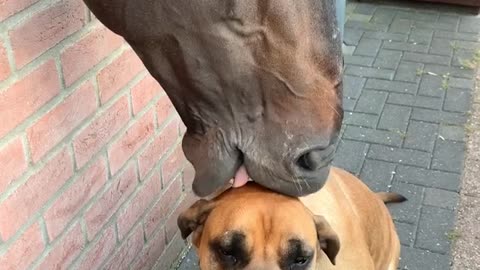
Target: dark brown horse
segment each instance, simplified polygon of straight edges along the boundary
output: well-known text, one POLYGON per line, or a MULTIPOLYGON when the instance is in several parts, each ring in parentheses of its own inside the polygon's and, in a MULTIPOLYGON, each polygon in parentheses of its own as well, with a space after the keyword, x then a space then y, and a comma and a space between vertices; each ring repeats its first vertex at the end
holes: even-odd
POLYGON ((266 187, 287 195, 300 196, 320 190, 327 178, 342 120, 342 67, 340 37, 335 19, 334 0, 88 0, 84 0, 96 17, 111 30, 124 37, 139 56, 149 71, 166 91, 188 129, 183 139, 183 149, 187 158, 194 166, 196 173, 193 185, 194 192, 200 196, 209 195, 236 175, 239 179, 247 175, 241 171, 246 170, 253 180, 266 187))

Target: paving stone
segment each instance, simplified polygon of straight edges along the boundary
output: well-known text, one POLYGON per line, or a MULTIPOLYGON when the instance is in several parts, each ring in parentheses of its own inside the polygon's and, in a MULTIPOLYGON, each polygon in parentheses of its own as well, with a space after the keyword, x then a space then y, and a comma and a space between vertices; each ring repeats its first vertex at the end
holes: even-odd
POLYGON ((413 19, 416 15, 415 16, 415 12, 416 11, 408 9, 410 10, 399 10, 396 15, 395 19, 402 19, 409 20, 413 19))
POLYGON ((383 49, 379 51, 376 59, 373 66, 376 67, 384 68, 389 69, 395 69, 398 65, 402 56, 402 52, 398 51, 388 50, 383 49))
POLYGON ((402 246, 401 251, 400 269, 405 270, 422 270, 426 269, 443 270, 450 270, 450 259, 448 255, 444 255, 436 253, 433 253, 429 251, 415 248, 402 246))
POLYGON ((446 74, 450 74, 450 76, 455 77, 460 77, 464 78, 471 79, 474 77, 474 71, 470 69, 460 68, 456 67, 452 67, 440 65, 427 64, 424 69, 424 72, 432 72, 441 76, 446 74))
MULTIPOLYGON (((395 132, 378 130, 365 128, 353 126, 347 126, 343 135, 345 139, 348 139, 370 143, 375 143, 399 147, 401 144, 403 139, 401 135, 395 132)), ((384 161, 389 161, 388 159, 384 161)))
POLYGON ((343 81, 343 95, 347 97, 355 98, 355 99, 359 98, 363 87, 366 81, 366 79, 364 78, 346 75, 345 74, 343 81))
POLYGON ((450 57, 437 55, 425 54, 420 53, 406 52, 404 55, 403 60, 415 62, 418 62, 426 64, 432 64, 449 65, 450 63, 450 57))
POLYGON ((480 33, 480 29, 479 24, 480 26, 480 20, 477 19, 479 18, 473 18, 463 17, 459 25, 458 31, 461 32, 476 33, 480 33))
POLYGON ((359 44, 360 39, 364 33, 364 31, 363 30, 349 29, 347 28, 343 31, 345 31, 343 39, 345 44, 349 45, 353 45, 355 46, 359 44))
POLYGON ((415 236, 416 227, 415 225, 401 222, 394 222, 395 227, 400 240, 400 243, 403 245, 409 246, 413 245, 415 236))
POLYGON ((418 229, 417 237, 415 241, 415 247, 417 247, 444 254, 450 250, 450 245, 447 236, 453 225, 455 218, 454 211, 430 206, 424 206, 421 212, 418 229))
POLYGON ((392 181, 395 171, 396 164, 382 161, 373 160, 365 159, 365 161, 359 177, 367 186, 375 192, 388 191, 392 181))
POLYGON ((383 145, 371 145, 368 154, 368 158, 390 162, 427 168, 429 167, 431 157, 430 153, 425 152, 411 149, 404 149, 391 147, 383 145))
POLYGON ((471 103, 472 95, 471 91, 463 89, 451 88, 446 91, 446 94, 445 101, 443 109, 447 111, 458 112, 466 113, 465 112, 469 111, 471 103))
POLYGON ((466 123, 467 119, 465 115, 463 114, 450 112, 446 112, 419 108, 414 108, 412 114, 411 119, 416 120, 437 123, 441 123, 445 124, 458 125, 466 123))
POLYGON ((416 167, 409 166, 399 165, 396 170, 395 181, 404 182, 423 186, 443 189, 458 192, 460 184, 460 176, 459 174, 440 171, 429 170, 416 167))
POLYGON ((346 111, 353 111, 357 101, 356 99, 353 99, 346 97, 343 100, 343 109, 346 111))
POLYGON ((414 20, 422 22, 436 22, 439 16, 439 13, 437 12, 424 12, 418 11, 420 12, 416 12, 415 16, 413 18, 414 20))
POLYGON ((345 24, 345 28, 350 28, 358 30, 371 31, 380 31, 384 32, 388 29, 388 25, 383 24, 379 24, 375 23, 358 21, 351 20, 347 20, 345 24))
POLYGON ((373 16, 372 18, 372 22, 386 24, 390 24, 395 16, 398 10, 399 9, 390 8, 378 7, 375 11, 373 16))
POLYGON ((371 20, 372 16, 373 15, 367 15, 363 14, 353 13, 348 16, 349 20, 357 21, 361 21, 368 22, 371 20))
POLYGON ((433 76, 428 74, 424 74, 426 75, 423 75, 420 83, 419 92, 418 90, 419 95, 434 97, 443 97, 444 93, 445 93, 445 89, 443 89, 445 86, 445 79, 441 76, 433 76))
POLYGON ((450 56, 449 57, 453 55, 454 47, 454 43, 444 39, 440 39, 434 38, 432 41, 431 46, 428 53, 433 54, 439 55, 450 56))
POLYGON ((394 73, 396 73, 392 70, 365 67, 349 65, 344 72, 348 75, 352 75, 362 77, 378 78, 383 79, 393 79, 394 73))
POLYGON ((200 269, 200 266, 198 264, 199 259, 198 258, 194 249, 195 248, 191 248, 188 252, 186 256, 183 260, 182 263, 178 269, 175 270, 196 270, 200 269))
POLYGON ((447 125, 440 125, 439 132, 439 138, 440 136, 443 138, 447 140, 461 141, 465 141, 465 131, 463 126, 447 125))
POLYGON ((347 46, 343 45, 342 48, 342 52, 344 56, 352 55, 355 49, 355 46, 347 46))
POLYGON ((378 124, 378 128, 388 130, 394 131, 398 131, 401 133, 405 133, 407 128, 411 112, 411 108, 403 106, 392 105, 390 104, 386 104, 383 111, 378 124))
POLYGON ((368 15, 373 15, 377 7, 377 6, 371 3, 357 3, 357 5, 355 9, 354 8, 354 13, 368 15))
POLYGON ((345 113, 344 116, 343 124, 349 125, 353 125, 358 126, 370 128, 375 128, 379 119, 379 115, 368 114, 357 112, 348 112, 350 113, 345 113))
MULTIPOLYGON (((456 25, 459 23, 460 18, 458 15, 446 14, 440 14, 440 15, 437 21, 441 23, 445 23, 449 24, 456 25)), ((450 38, 453 36, 448 36, 446 37, 450 38)))
POLYGON ((411 224, 415 224, 417 221, 420 214, 420 211, 423 199, 424 188, 422 187, 411 184, 393 181, 391 189, 392 192, 395 192, 400 194, 407 198, 407 201, 403 202, 400 204, 389 204, 387 205, 394 221, 399 222, 411 224))
POLYGON ((429 47, 427 45, 421 44, 417 44, 409 42, 385 41, 387 42, 384 42, 383 48, 395 50, 415 52, 424 53, 428 52, 429 47))
POLYGON ((344 60, 346 65, 350 65, 363 66, 370 67, 372 66, 375 59, 374 57, 361 56, 357 55, 344 55, 344 60))
POLYGON ((341 140, 337 148, 334 159, 333 165, 340 167, 356 175, 359 174, 365 157, 367 153, 369 145, 366 143, 359 142, 346 140, 341 140))
POLYGON ((449 87, 459 88, 468 89, 473 89, 474 87, 474 80, 472 79, 460 78, 450 77, 448 83, 449 83, 449 87))
POLYGON ((409 33, 411 29, 412 23, 410 20, 403 19, 399 19, 395 18, 391 24, 388 30, 388 32, 394 33, 398 33, 407 34, 409 33))
POLYGON ((432 165, 433 169, 458 173, 461 173, 463 166, 465 147, 465 142, 451 141, 438 139, 436 143, 435 149, 433 154, 432 165))
POLYGON ((419 150, 428 152, 432 152, 434 147, 437 136, 438 128, 438 124, 420 122, 416 121, 410 121, 404 142, 404 147, 406 148, 419 150))
POLYGON ((380 48, 382 41, 380 40, 374 39, 362 38, 356 48, 353 55, 371 56, 373 57, 377 55, 378 51, 380 48))
POLYGON ((425 189, 425 193, 424 204, 426 205, 433 206, 450 210, 455 210, 457 203, 459 199, 459 194, 455 192, 443 190, 444 189, 431 188, 427 188, 425 189))
POLYGON ((431 42, 433 34, 434 31, 431 29, 412 29, 408 40, 411 43, 422 44, 427 45, 431 42))
POLYGON ((414 27, 419 28, 425 28, 430 29, 441 30, 454 31, 456 27, 456 25, 448 24, 450 23, 432 22, 416 22, 414 25, 414 27))
POLYGON ((448 39, 458 40, 475 41, 475 42, 479 40, 480 39, 480 35, 473 34, 469 33, 462 33, 450 31, 446 31, 438 30, 439 31, 435 31, 434 36, 436 37, 448 39))
POLYGON ((399 33, 379 32, 366 31, 364 34, 364 37, 374 39, 386 40, 402 42, 406 41, 408 37, 408 35, 399 33))
POLYGON ((365 87, 367 89, 371 89, 382 90, 392 92, 406 93, 415 94, 417 91, 418 86, 414 83, 402 82, 398 81, 394 81, 375 79, 368 79, 366 84, 365 87))
POLYGON ((474 51, 479 48, 480 48, 480 44, 478 40, 476 41, 470 41, 458 40, 454 40, 450 42, 458 48, 456 49, 474 50, 474 51))
POLYGON ((397 69, 394 79, 398 81, 416 82, 420 82, 421 77, 422 76, 418 74, 423 70, 424 64, 411 62, 401 61, 397 69))
POLYGON ((409 94, 395 93, 390 93, 386 103, 408 106, 424 108, 431 109, 441 109, 443 103, 441 98, 421 96, 414 96, 409 94))
POLYGON ((475 52, 472 50, 459 49, 454 52, 454 55, 452 61, 452 66, 468 68, 466 66, 466 62, 471 60, 474 59, 475 52))
POLYGON ((366 113, 376 114, 380 114, 387 98, 387 93, 379 91, 369 90, 364 90, 358 100, 357 104, 355 108, 355 111, 366 113))

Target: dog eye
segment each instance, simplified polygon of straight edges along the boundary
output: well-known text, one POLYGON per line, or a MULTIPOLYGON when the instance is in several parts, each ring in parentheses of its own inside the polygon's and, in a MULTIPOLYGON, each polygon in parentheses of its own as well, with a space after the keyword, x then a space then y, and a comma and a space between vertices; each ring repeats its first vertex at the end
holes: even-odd
POLYGON ((290 270, 304 269, 308 264, 310 260, 310 257, 304 256, 300 256, 295 258, 290 266, 290 270))

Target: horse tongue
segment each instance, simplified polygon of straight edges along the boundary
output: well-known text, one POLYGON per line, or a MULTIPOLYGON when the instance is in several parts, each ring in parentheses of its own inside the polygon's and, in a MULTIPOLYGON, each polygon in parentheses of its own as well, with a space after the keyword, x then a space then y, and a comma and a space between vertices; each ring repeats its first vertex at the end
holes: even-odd
POLYGON ((240 166, 236 173, 234 177, 233 187, 236 188, 243 186, 249 181, 249 177, 245 167, 243 164, 242 166, 240 166))

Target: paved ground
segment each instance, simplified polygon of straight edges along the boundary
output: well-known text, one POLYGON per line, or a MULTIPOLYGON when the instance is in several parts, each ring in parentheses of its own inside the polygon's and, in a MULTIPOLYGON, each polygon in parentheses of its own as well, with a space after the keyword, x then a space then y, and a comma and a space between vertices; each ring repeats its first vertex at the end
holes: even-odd
MULTIPOLYGON (((345 59, 344 102, 345 116, 342 139, 336 155, 335 164, 357 175, 375 191, 388 190, 397 191, 409 198, 408 202, 390 207, 402 242, 401 269, 437 270, 450 269, 451 261, 451 241, 462 239, 454 226, 466 146, 465 134, 473 131, 470 126, 465 127, 471 106, 474 72, 471 68, 480 60, 479 40, 480 26, 480 17, 472 15, 472 10, 463 8, 434 4, 417 3, 409 1, 395 2, 376 1, 359 3, 351 1, 347 6, 347 19, 345 33, 345 59)), ((178 269, 197 269, 195 254, 189 252, 178 269)), ((480 201, 480 183, 473 183, 477 188, 476 197, 466 201, 471 204, 480 201)))

